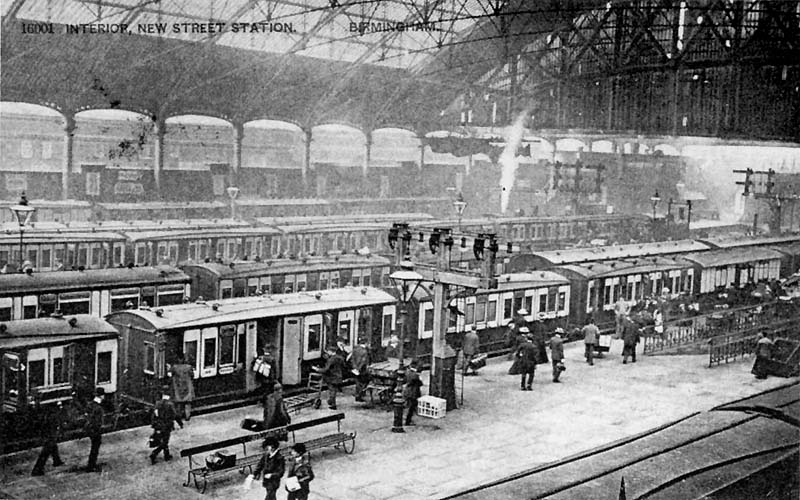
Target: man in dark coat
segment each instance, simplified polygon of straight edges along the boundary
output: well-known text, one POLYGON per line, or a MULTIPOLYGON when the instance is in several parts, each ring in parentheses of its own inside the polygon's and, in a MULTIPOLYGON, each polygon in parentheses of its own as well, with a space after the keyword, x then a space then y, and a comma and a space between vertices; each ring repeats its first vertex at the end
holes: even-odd
POLYGON ((355 391, 355 401, 360 402, 364 402, 364 394, 369 383, 369 379, 368 366, 370 362, 370 357, 368 348, 365 342, 362 340, 354 347, 348 358, 356 382, 355 391))
POLYGON ((98 387, 95 392, 95 398, 88 403, 85 416, 86 422, 84 429, 90 440, 91 445, 86 472, 98 472, 97 460, 102 440, 102 433, 103 413, 102 403, 105 396, 104 388, 98 387))
POLYGON ((751 372, 755 375, 757 379, 766 379, 768 375, 768 370, 767 368, 768 362, 772 357, 772 352, 774 344, 772 339, 760 332, 757 337, 757 342, 755 348, 756 359, 752 368, 751 372))
POLYGON ((627 360, 629 356, 632 358, 632 362, 636 363, 636 346, 639 341, 639 329, 635 322, 633 322, 630 318, 626 317, 622 320, 623 358, 623 364, 627 364, 627 360))
POLYGON ((533 322, 531 328, 531 335, 536 351, 536 364, 548 364, 549 362, 546 349, 547 341, 547 336, 541 316, 538 320, 533 322))
POLYGON ((64 464, 60 457, 58 447, 58 442, 64 420, 62 405, 63 403, 59 402, 55 405, 39 406, 41 418, 38 428, 42 442, 42 448, 31 474, 33 476, 39 476, 44 475, 44 467, 48 458, 52 455, 53 461, 53 465, 57 467, 64 464))
POLYGON ((275 438, 270 436, 266 438, 263 445, 265 452, 254 469, 253 474, 254 479, 258 479, 263 473, 263 479, 262 484, 266 491, 265 500, 276 500, 276 492, 280 485, 281 478, 285 471, 285 461, 279 450, 279 441, 275 438))
POLYGON ((564 332, 562 328, 556 328, 554 335, 550 340, 551 358, 553 370, 553 383, 560 383, 559 378, 562 370, 564 355, 563 344, 563 340, 561 336, 564 332))
POLYGON ((534 344, 532 334, 525 335, 525 341, 518 346, 515 356, 521 374, 520 385, 521 390, 531 391, 537 362, 537 349, 534 344))
POLYGON ((288 492, 287 500, 307 500, 309 495, 310 489, 309 485, 310 481, 314 479, 314 473, 307 455, 307 451, 306 446, 302 443, 297 443, 291 447, 292 460, 289 465, 287 473, 287 478, 292 477, 296 478, 300 487, 296 490, 288 492))
POLYGON ((412 419, 413 415, 417 412, 418 401, 421 396, 421 387, 423 384, 417 370, 418 366, 416 362, 412 362, 407 369, 405 378, 406 378, 403 395, 408 409, 405 421, 405 425, 414 425, 412 419))
POLYGON ((164 387, 162 394, 162 399, 157 402, 154 409, 151 426, 154 430, 154 438, 156 441, 156 446, 150 455, 151 464, 155 464, 158 453, 163 451, 165 461, 169 461, 172 459, 169 448, 169 442, 175 422, 183 429, 183 424, 181 416, 177 411, 169 396, 170 387, 164 387))
MULTIPOLYGON (((475 355, 478 354, 480 340, 474 326, 470 325, 464 335, 462 343, 463 363, 463 374, 467 376, 470 364, 470 363, 475 355)), ((470 373, 475 374, 477 373, 473 368, 470 373)))
POLYGON ((329 408, 334 410, 337 408, 336 403, 336 397, 341 385, 345 368, 345 361, 338 353, 336 348, 328 349, 328 360, 323 368, 314 367, 315 370, 322 373, 324 382, 328 388, 328 404, 329 408))

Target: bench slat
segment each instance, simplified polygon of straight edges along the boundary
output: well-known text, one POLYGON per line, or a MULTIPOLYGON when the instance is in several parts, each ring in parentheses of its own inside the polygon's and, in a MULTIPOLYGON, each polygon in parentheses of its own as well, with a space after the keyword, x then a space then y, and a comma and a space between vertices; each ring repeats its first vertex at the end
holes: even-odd
POLYGON ((296 423, 289 424, 286 428, 287 432, 292 432, 328 423, 337 422, 343 420, 345 416, 345 414, 341 412, 338 413, 296 423))

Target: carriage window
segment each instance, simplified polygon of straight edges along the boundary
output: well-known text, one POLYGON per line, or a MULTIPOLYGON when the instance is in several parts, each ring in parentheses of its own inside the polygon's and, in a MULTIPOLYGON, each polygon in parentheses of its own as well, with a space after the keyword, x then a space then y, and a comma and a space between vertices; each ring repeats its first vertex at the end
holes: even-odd
POLYGON ((319 284, 319 289, 322 290, 327 290, 328 288, 329 273, 327 272, 322 272, 320 273, 319 284))
POLYGON ((362 286, 371 286, 371 270, 369 269, 363 269, 362 272, 362 286))
POLYGON ((296 289, 298 292, 303 290, 307 288, 307 279, 306 274, 301 274, 296 276, 296 289))
POLYGON ((216 258, 220 259, 224 256, 225 245, 224 241, 221 240, 217 242, 216 258))
POLYGON ((432 308, 427 308, 423 310, 424 316, 424 324, 423 322, 425 332, 432 332, 434 324, 434 312, 432 308))
POLYGON ((269 294, 271 290, 271 278, 267 276, 265 277, 260 277, 259 282, 260 288, 263 294, 269 294))
POLYGON ((543 313, 547 311, 547 297, 548 299, 547 293, 540 293, 539 296, 539 306, 538 311, 539 313, 543 313))
POLYGON ((144 372, 147 374, 155 374, 155 344, 151 342, 144 341, 144 372))
POLYGON ((225 365, 232 365, 234 361, 236 329, 234 325, 227 325, 220 328, 219 357, 219 362, 220 366, 225 365))
POLYGON ((524 308, 529 314, 533 314, 533 297, 534 296, 530 295, 524 297, 524 308))
POLYGON ((92 244, 91 247, 91 268, 97 268, 102 266, 102 259, 104 251, 101 244, 92 244))
POLYGON ((486 304, 487 300, 486 296, 478 296, 476 299, 476 320, 478 323, 485 322, 486 314, 486 304))
POLYGON ((64 347, 55 347, 50 349, 51 359, 52 375, 51 380, 53 385, 57 385, 67 383, 69 382, 69 361, 68 357, 69 353, 68 349, 64 347))
POLYGON ((27 255, 27 259, 36 270, 40 267, 38 263, 38 250, 35 248, 29 248, 28 251, 27 255))
POLYGON ((196 241, 189 241, 188 244, 188 259, 191 260, 197 261, 201 260, 198 255, 197 250, 197 245, 198 245, 196 241))
POLYGON ((236 258, 237 257, 236 246, 236 240, 232 240, 234 239, 228 241, 227 249, 228 248, 227 254, 227 258, 231 259, 231 260, 236 258))
POLYGON ((203 369, 212 369, 212 370, 216 368, 216 337, 209 338, 204 338, 203 341, 204 350, 203 365, 203 369))
POLYGON ((307 334, 307 342, 308 344, 307 351, 319 351, 321 348, 321 324, 309 324, 307 334))
POLYGON ((330 273, 330 288, 332 289, 339 288, 339 273, 338 271, 334 271, 330 273))
MULTIPOLYGON (((247 348, 246 341, 246 330, 244 324, 238 324, 237 327, 237 357, 235 361, 238 363, 244 363, 246 360, 246 352, 247 348)), ((251 327, 255 329, 255 324, 251 322, 251 327)))
POLYGON ((31 361, 28 362, 28 376, 29 386, 31 389, 45 386, 46 360, 42 359, 31 361))
POLYGON ((139 289, 133 288, 129 289, 111 290, 111 312, 113 312, 128 309, 136 309, 139 305, 139 289))
POLYGON ((557 310, 560 311, 564 311, 566 306, 566 293, 564 292, 559 292, 558 295, 558 303, 557 310))
POLYGON ((259 288, 258 283, 258 278, 248 278, 247 281, 247 296, 255 296, 259 288))
POLYGON ((88 249, 85 245, 80 245, 78 249, 78 255, 77 266, 82 266, 86 267, 88 262, 88 249))
POLYGON ((145 243, 137 243, 135 246, 134 257, 134 261, 136 265, 143 265, 147 260, 147 251, 145 243))
POLYGON ((22 319, 32 319, 37 317, 37 306, 34 302, 34 304, 27 304, 23 305, 23 315, 22 319))
POLYGON ((39 297, 39 317, 47 317, 54 313, 57 306, 57 295, 53 294, 45 294, 39 297))
MULTIPOLYGON (((178 304, 182 303, 183 301, 185 290, 184 285, 166 285, 158 288, 158 306, 162 306, 178 304)), ((152 289, 155 291, 153 287, 146 287, 142 289, 142 301, 147 300, 149 304, 154 304, 153 299, 146 297, 145 290, 152 289)))
POLYGON ((395 306, 386 306, 383 308, 382 329, 382 333, 381 337, 382 341, 382 344, 388 343, 389 340, 395 328, 395 306))
POLYGON ((555 311, 557 306, 557 296, 558 292, 557 288, 548 288, 548 311, 555 311))
POLYGON ((351 337, 351 320, 340 320, 338 327, 338 339, 349 345, 351 337))
POLYGON ((357 287, 361 286, 361 270, 359 269, 354 269, 352 272, 352 276, 351 279, 353 287, 357 287))
POLYGON ((233 280, 221 280, 220 283, 220 298, 225 299, 232 298, 233 294, 233 280))
POLYGON ((496 321, 497 309, 497 300, 493 299, 488 301, 487 310, 487 321, 492 322, 496 321))
POLYGON ((391 285, 389 277, 390 273, 390 268, 388 267, 383 267, 381 273, 381 278, 382 286, 386 287, 391 285))
POLYGON ((295 276, 293 275, 285 275, 284 280, 284 288, 283 293, 293 293, 295 289, 294 287, 295 281, 295 276))
POLYGON ((90 292, 72 292, 70 293, 63 293, 59 295, 59 307, 64 315, 79 314, 88 314, 90 311, 90 292))
POLYGON ((475 323, 475 303, 466 303, 465 319, 465 323, 468 325, 475 323))
POLYGON ((112 352, 106 350, 106 352, 97 352, 97 384, 111 383, 112 379, 112 352))
POLYGON ((198 340, 188 340, 184 342, 183 351, 187 364, 192 366, 196 366, 197 358, 198 344, 198 340))
POLYGON ((503 299, 503 320, 511 319, 513 312, 513 301, 514 301, 513 297, 503 299))

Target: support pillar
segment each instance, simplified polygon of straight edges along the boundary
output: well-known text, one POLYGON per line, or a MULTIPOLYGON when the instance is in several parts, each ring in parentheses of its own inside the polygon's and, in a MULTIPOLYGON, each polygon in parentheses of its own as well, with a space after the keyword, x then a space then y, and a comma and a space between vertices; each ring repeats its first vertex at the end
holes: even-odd
POLYGON ((304 135, 304 154, 301 173, 304 190, 307 194, 308 182, 308 174, 311 164, 311 155, 312 133, 312 128, 303 129, 304 135))
POLYGON ((419 145, 420 150, 419 165, 419 169, 421 172, 424 166, 425 158, 425 149, 426 145, 423 139, 421 137, 420 142, 420 147, 419 145))
POLYGON ((63 151, 61 183, 62 193, 61 199, 65 200, 69 199, 69 180, 73 165, 74 133, 76 126, 74 115, 67 113, 64 117, 64 147, 63 151))
POLYGON ((156 196, 159 200, 161 197, 161 178, 160 174, 163 169, 164 155, 164 138, 166 130, 166 124, 164 120, 156 117, 154 125, 155 138, 154 153, 154 158, 153 173, 156 192, 156 196))
POLYGON ((469 176, 471 170, 473 166, 473 155, 472 154, 468 155, 467 160, 465 164, 465 176, 469 176))
MULTIPOLYGON (((614 76, 608 78, 609 83, 608 100, 606 122, 606 130, 612 130, 614 122, 613 118, 614 112, 614 101, 615 95, 616 77, 612 77, 614 76)), ((591 144, 589 149, 591 152, 591 144)))
POLYGON ((365 153, 362 173, 365 178, 367 177, 368 170, 371 159, 371 153, 372 139, 371 132, 366 132, 365 135, 366 138, 365 143, 365 153))
POLYGON ((244 131, 243 130, 243 124, 238 122, 233 124, 234 135, 233 152, 233 159, 232 170, 230 174, 229 186, 238 186, 239 182, 239 175, 242 164, 242 144, 244 131))
POLYGON ((456 352, 446 343, 445 334, 447 329, 446 300, 449 290, 449 285, 437 282, 434 286, 434 324, 431 373, 429 384, 431 395, 446 400, 446 407, 448 411, 456 409, 455 376, 456 352))
MULTIPOLYGON (((430 380, 430 394, 446 400, 447 410, 452 410, 457 408, 455 389, 455 375, 456 353, 446 342, 446 334, 448 325, 447 308, 447 302, 450 285, 437 281, 434 286, 434 327, 432 343, 432 362, 430 380)), ((451 248, 444 244, 440 244, 437 268, 440 271, 449 271, 450 255, 451 248)), ((442 234, 443 238, 450 237, 449 233, 442 234)))

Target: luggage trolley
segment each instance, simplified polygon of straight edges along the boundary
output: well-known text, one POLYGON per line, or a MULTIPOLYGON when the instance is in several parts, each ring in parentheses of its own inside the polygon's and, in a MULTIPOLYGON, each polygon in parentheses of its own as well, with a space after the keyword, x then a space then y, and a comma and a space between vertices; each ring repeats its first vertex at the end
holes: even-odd
POLYGON ((299 412, 302 408, 311 407, 315 409, 319 409, 321 405, 323 387, 324 387, 322 374, 314 372, 310 372, 308 378, 307 385, 304 392, 293 396, 285 397, 284 401, 290 414, 299 412))

